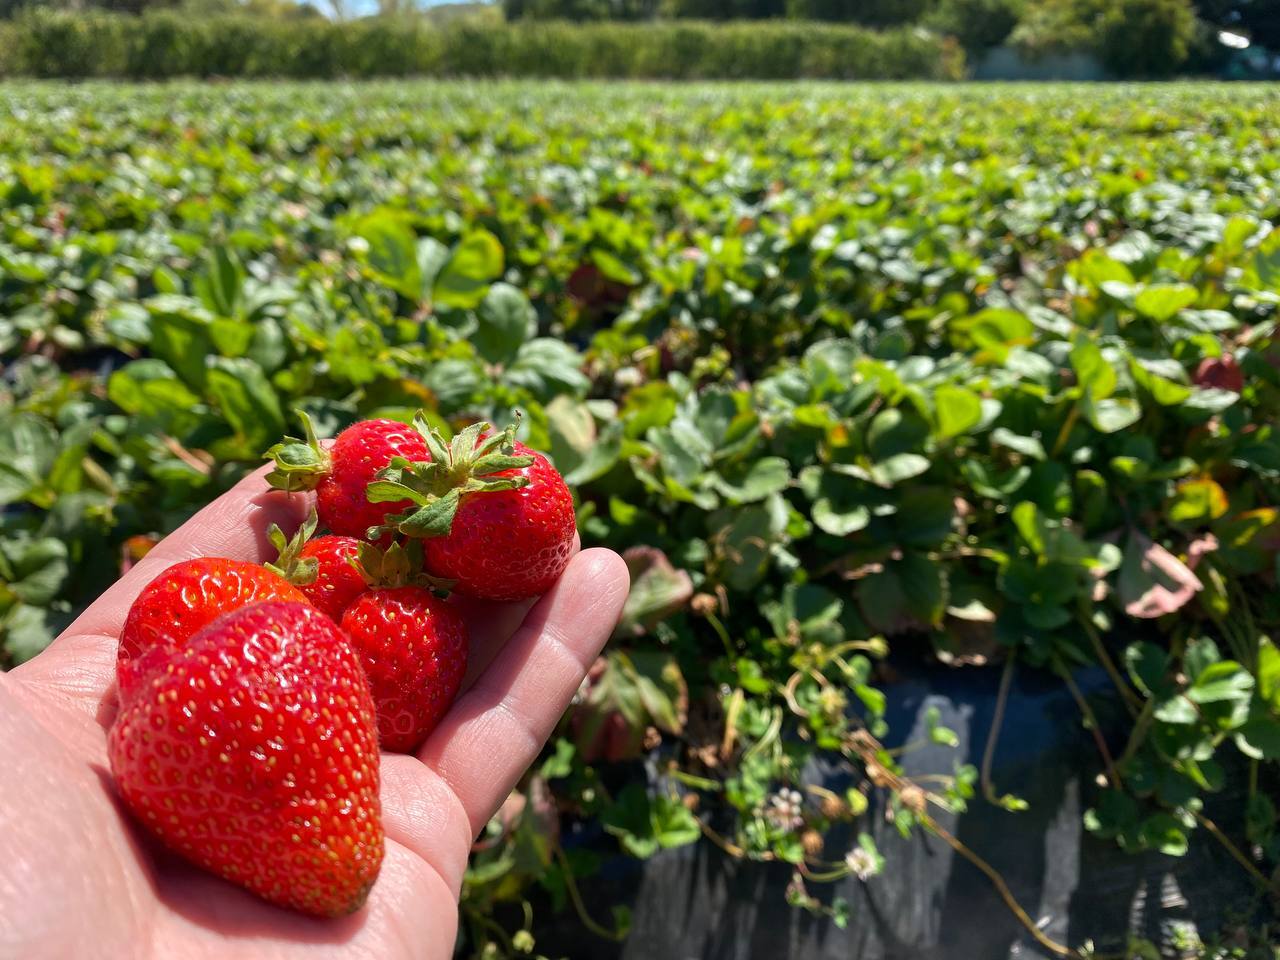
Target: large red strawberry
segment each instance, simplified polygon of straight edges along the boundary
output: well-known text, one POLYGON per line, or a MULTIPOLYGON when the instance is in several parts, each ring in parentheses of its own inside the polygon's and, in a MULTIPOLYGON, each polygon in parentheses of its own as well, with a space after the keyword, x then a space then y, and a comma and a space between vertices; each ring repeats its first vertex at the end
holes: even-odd
POLYGON ((385 851, 379 801, 379 761, 373 705, 360 663, 332 620, 306 603, 273 602, 251 605, 217 619, 139 679, 136 694, 125 702, 108 736, 109 761, 124 803, 145 828, 182 856, 276 904, 321 916, 341 916, 361 907, 376 877, 385 851))
POLYGON ((347 606, 369 586, 358 564, 363 541, 352 537, 333 535, 312 538, 319 521, 314 510, 292 538, 286 538, 279 526, 271 525, 269 537, 280 553, 277 560, 267 566, 290 582, 316 607, 338 622, 347 606))
POLYGON ((370 528, 382 525, 387 513, 408 508, 411 503, 370 503, 367 497, 367 489, 379 471, 387 467, 395 456, 411 461, 424 460, 429 456, 425 438, 414 428, 396 421, 381 419, 361 421, 340 432, 327 451, 321 447, 308 417, 300 413, 306 433, 306 439, 287 438, 267 452, 276 464, 267 479, 272 486, 290 491, 315 489, 317 510, 321 521, 334 534, 363 538, 370 528))
POLYGON ((408 753, 418 746, 439 721, 457 696, 467 666, 468 640, 466 625, 452 605, 421 586, 407 586, 368 589, 348 606, 340 623, 363 665, 376 706, 379 737, 384 750, 408 753))
POLYGON ((409 499, 414 506, 388 518, 388 524, 404 535, 423 538, 427 571, 435 577, 452 581, 457 592, 484 599, 512 601, 541 595, 557 580, 571 557, 575 532, 573 499, 560 473, 541 455, 514 440, 514 427, 486 435, 487 424, 473 424, 455 436, 449 444, 423 421, 417 424, 426 437, 432 459, 414 463, 395 462, 369 490, 370 500, 381 501, 409 499))
POLYGON ((178 563, 168 568, 143 588, 129 610, 119 641, 117 657, 117 680, 121 695, 126 698, 133 690, 138 672, 144 668, 139 660, 144 654, 164 660, 169 652, 184 647, 196 633, 221 615, 251 603, 272 600, 305 602, 306 598, 278 574, 261 566, 243 561, 219 558, 199 558, 178 563))

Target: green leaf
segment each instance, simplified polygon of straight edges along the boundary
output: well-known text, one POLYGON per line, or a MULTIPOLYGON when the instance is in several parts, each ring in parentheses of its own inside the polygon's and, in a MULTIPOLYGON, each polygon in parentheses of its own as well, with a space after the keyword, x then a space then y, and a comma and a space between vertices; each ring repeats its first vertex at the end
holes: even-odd
POLYGON ((477 317, 478 325, 472 341, 480 355, 491 363, 508 363, 515 358, 521 346, 537 334, 537 314, 528 298, 522 291, 505 283, 495 283, 489 288, 480 304, 477 317))
POLYGON ((1158 374, 1135 360, 1130 363, 1130 368, 1136 382, 1150 393, 1154 401, 1161 406, 1176 406, 1183 403, 1192 396, 1193 390, 1188 385, 1158 374))
POLYGON ((724 560, 726 582, 732 589, 745 591, 756 587, 767 571, 771 544, 775 539, 774 526, 769 513, 764 507, 754 505, 711 513, 707 521, 712 537, 718 541, 724 560))
POLYGON ((415 254, 421 285, 416 299, 427 299, 441 270, 450 257, 449 247, 432 237, 419 237, 416 242, 415 254))
POLYGON ((216 354, 208 320, 202 317, 167 310, 160 312, 153 311, 151 323, 152 337, 150 348, 153 355, 167 364, 187 387, 199 394, 204 394, 207 369, 206 358, 216 354))
POLYGON ((905 489, 898 502, 898 508, 893 517, 894 539, 901 544, 930 548, 938 546, 953 530, 956 516, 955 496, 948 488, 919 486, 905 489))
POLYGON ((755 503, 786 488, 791 481, 788 462, 780 457, 765 457, 758 460, 723 470, 712 478, 715 486, 729 501, 737 503, 755 503))
POLYGON ((929 459, 920 454, 902 453, 890 457, 873 465, 869 472, 873 481, 882 487, 890 487, 899 482, 919 476, 927 472, 931 464, 929 459))
POLYGON ((821 530, 834 536, 843 537, 863 529, 869 524, 871 517, 869 508, 860 504, 849 506, 836 506, 829 497, 819 498, 813 505, 811 515, 814 522, 821 530))
POLYGON ((1235 733, 1235 741, 1238 748, 1252 759, 1280 760, 1280 722, 1255 705, 1245 722, 1235 733))
POLYGON ((701 829, 692 813, 679 800, 663 794, 650 798, 639 784, 630 784, 621 791, 612 805, 605 808, 601 818, 606 831, 618 837, 624 850, 633 856, 643 859, 653 855, 659 848, 668 848, 695 843, 701 835, 701 829))
POLYGON ((23 499, 29 491, 41 485, 51 468, 57 453, 57 434, 44 419, 28 413, 20 413, 6 420, 0 420, 0 505, 23 499))
POLYGON ((867 429, 866 440, 867 449, 872 459, 881 461, 899 454, 915 452, 921 448, 929 434, 928 424, 920 417, 892 407, 882 411, 875 416, 867 429))
POLYGON ((150 313, 139 303, 118 303, 110 308, 105 319, 105 328, 112 336, 135 344, 144 345, 150 341, 151 336, 150 313))
POLYGON ((403 215, 387 210, 380 210, 366 215, 356 225, 355 232, 368 243, 367 261, 378 280, 409 300, 418 301, 422 293, 422 275, 417 256, 415 235, 403 215))
POLYGON ((1143 845, 1169 856, 1181 856, 1186 853, 1188 846, 1187 836, 1183 827, 1171 814, 1161 812, 1154 814, 1143 821, 1140 830, 1140 837, 1143 845))
POLYGON ((1175 694, 1158 703, 1153 712, 1154 717, 1161 722, 1180 725, 1190 725, 1198 723, 1200 719, 1200 714, 1186 697, 1179 694, 1175 694))
POLYGON ((1201 704, 1229 700, 1241 700, 1247 698, 1254 686, 1254 679, 1241 665, 1233 661, 1220 661, 1209 666, 1195 678, 1194 682, 1186 691, 1186 696, 1196 703, 1201 704))
POLYGON ((34 606, 47 606, 55 600, 66 582, 70 569, 67 544, 52 538, 42 538, 34 540, 0 540, 0 558, 9 569, 2 579, 8 582, 0 583, 0 591, 6 588, 19 600, 34 606))
POLYGON ((258 365, 249 359, 214 357, 209 360, 207 387, 210 396, 234 430, 245 459, 258 457, 278 438, 284 433, 284 420, 277 396, 266 376, 258 365))
POLYGON ((651 547, 632 547, 627 550, 624 557, 631 575, 631 586, 615 636, 640 635, 649 631, 661 621, 683 609, 693 595, 692 579, 686 571, 675 568, 662 550, 651 547))
POLYGON ((44 650, 53 640, 60 628, 49 608, 18 604, 0 622, 0 643, 15 663, 25 662, 44 650))
POLYGON ((696 843, 701 837, 701 828, 692 812, 677 799, 660 793, 654 800, 653 811, 654 834, 661 848, 672 848, 696 843))
POLYGON ((925 719, 926 725, 931 742, 948 747, 955 747, 959 745, 959 738, 953 730, 940 725, 940 712, 936 706, 931 706, 926 710, 925 719))
POLYGON ((1219 648, 1212 638, 1201 636, 1190 640, 1187 644, 1184 656, 1184 662, 1185 670, 1193 680, 1198 677, 1211 666, 1223 661, 1219 648))
POLYGON ((539 774, 543 779, 548 781, 567 777, 572 772, 573 766, 572 761, 577 749, 570 740, 560 737, 555 740, 553 754, 544 760, 539 770, 539 774))
POLYGON ((962 334, 967 334, 977 348, 989 354, 991 359, 999 363, 1004 363, 1012 346, 1029 342, 1034 338, 1035 327, 1027 317, 1014 310, 1002 308, 988 308, 968 317, 961 317, 951 322, 951 329, 962 334))
POLYGON ((590 382, 582 371, 582 357, 571 345, 552 338, 536 338, 521 345, 512 364, 502 373, 501 378, 507 385, 525 388, 544 402, 559 394, 568 394, 579 397, 586 395, 590 382))
MULTIPOLYGON (((448 535, 458 508, 460 493, 459 488, 454 487, 442 496, 434 498, 399 521, 397 527, 401 532, 410 537, 428 538, 448 535)), ((376 502, 380 502, 380 497, 372 484, 370 490, 370 499, 376 502)))
POLYGON ((195 280, 195 289, 206 307, 216 315, 228 318, 239 316, 242 299, 242 289, 246 273, 234 252, 225 246, 220 245, 213 248, 206 257, 206 271, 195 280))
POLYGON ((1228 510, 1229 504, 1226 493, 1218 483, 1208 478, 1188 480, 1179 484, 1166 506, 1167 517, 1174 523, 1193 525, 1203 524, 1224 516, 1228 510))
POLYGON ((1145 641, 1132 644, 1126 648, 1124 655, 1126 667, 1136 686, 1149 696, 1153 696, 1155 692, 1163 689, 1167 684, 1165 677, 1170 661, 1169 654, 1154 644, 1145 641))
POLYGON ((1098 431, 1105 434, 1114 433, 1133 425, 1142 417, 1142 410, 1137 401, 1131 398, 1109 399, 1093 401, 1087 393, 1082 403, 1084 414, 1089 423, 1098 431))
POLYGON ((1035 437, 1019 435, 1004 427, 996 427, 991 434, 991 444, 1007 447, 1035 460, 1043 461, 1047 459, 1047 454, 1040 439, 1035 437))
POLYGON ((965 387, 944 384, 935 391, 934 396, 938 426, 936 435, 940 439, 949 439, 966 432, 979 423, 982 418, 982 408, 980 396, 965 387))
POLYGON ((432 292, 432 300, 439 304, 461 308, 469 308, 478 305, 484 297, 492 281, 501 275, 503 268, 503 249, 496 236, 484 230, 477 230, 467 235, 454 247, 435 280, 432 292))
POLYGON ((1220 413, 1234 405, 1241 399, 1241 395, 1234 391, 1220 388, 1193 388, 1190 395, 1182 404, 1183 408, 1196 410, 1211 414, 1220 413))
POLYGON ((907 551, 901 560, 887 564, 883 573, 867 577, 858 582, 857 594, 864 614, 875 629, 888 634, 898 633, 913 626, 939 625, 946 610, 948 591, 947 575, 944 567, 921 553, 907 551))
POLYGON ((1189 307, 1196 301, 1198 294, 1195 288, 1187 284, 1156 284, 1145 287, 1134 298, 1134 307, 1138 312, 1151 319, 1161 322, 1169 320, 1185 307, 1189 307))
POLYGON ((1258 694, 1275 710, 1280 711, 1280 650, 1267 636, 1259 640, 1256 671, 1258 694))
POLYGON ((1085 335, 1080 333, 1076 339, 1070 352, 1070 361, 1080 386, 1093 401, 1099 401, 1111 395, 1115 390, 1117 383, 1117 377, 1114 369, 1106 360, 1097 344, 1085 335))

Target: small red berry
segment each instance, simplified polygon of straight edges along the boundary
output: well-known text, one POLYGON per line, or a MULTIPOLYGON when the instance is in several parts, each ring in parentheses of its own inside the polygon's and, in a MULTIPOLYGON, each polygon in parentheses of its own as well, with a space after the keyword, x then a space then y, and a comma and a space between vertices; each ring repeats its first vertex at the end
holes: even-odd
POLYGON ((297 587, 311 603, 335 620, 340 621, 348 605, 369 588, 355 562, 358 558, 362 541, 352 537, 330 535, 308 540, 298 553, 302 560, 315 560, 317 565, 315 580, 297 587))
POLYGON ((183 857, 273 903, 318 916, 340 916, 360 908, 376 878, 385 852, 379 797, 379 766, 374 709, 362 668, 343 635, 331 620, 306 603, 268 602, 242 608, 215 620, 139 679, 136 695, 125 703, 108 736, 108 759, 124 804, 146 829, 183 857))
POLYGON ((462 495, 450 533, 424 540, 426 569, 435 577, 456 581, 457 592, 484 599, 511 601, 542 595, 555 583, 570 559, 576 527, 572 496, 559 472, 539 453, 518 442, 513 445, 514 456, 532 456, 532 464, 494 474, 498 478, 523 477, 529 482, 519 488, 462 495))
POLYGON ((571 557, 576 527, 573 498, 562 476, 542 455, 514 440, 515 424, 498 433, 486 434, 487 424, 471 424, 448 442, 423 421, 414 421, 429 446, 430 459, 385 472, 370 489, 369 496, 378 501, 407 498, 413 506, 387 518, 387 526, 410 538, 422 538, 426 572, 436 578, 452 581, 457 592, 482 599, 513 601, 534 597, 546 591, 558 579, 571 557))
POLYGON ((414 462, 430 458, 425 439, 415 428, 396 421, 381 419, 361 421, 340 432, 327 451, 321 448, 308 419, 304 417, 307 439, 287 438, 268 452, 277 467, 267 477, 272 486, 287 490, 315 489, 316 507, 321 523, 335 534, 365 539, 370 528, 382 525, 387 515, 409 507, 411 502, 371 503, 366 491, 378 472, 389 466, 393 458, 398 456, 414 462))
POLYGON ((117 657, 117 679, 121 696, 126 697, 133 691, 143 654, 164 660, 170 652, 185 647, 195 634, 221 615, 252 603, 270 600, 306 602, 306 598, 293 586, 276 573, 252 563, 222 558, 199 558, 178 563, 166 569, 142 589, 129 610, 119 641, 117 657))
POLYGON ((387 513, 409 507, 408 501, 386 504, 369 503, 366 490, 379 471, 387 467, 396 455, 412 461, 424 461, 429 457, 425 441, 412 427, 390 420, 379 419, 360 422, 339 433, 330 451, 333 467, 316 488, 317 509, 321 522, 335 534, 364 538, 369 529, 382 524, 387 513))
POLYGON ((407 753, 417 747, 436 725, 457 696, 467 667, 468 637, 464 621, 451 604, 419 586, 402 586, 368 590, 352 602, 342 617, 341 626, 364 667, 376 706, 380 742, 384 750, 407 753))

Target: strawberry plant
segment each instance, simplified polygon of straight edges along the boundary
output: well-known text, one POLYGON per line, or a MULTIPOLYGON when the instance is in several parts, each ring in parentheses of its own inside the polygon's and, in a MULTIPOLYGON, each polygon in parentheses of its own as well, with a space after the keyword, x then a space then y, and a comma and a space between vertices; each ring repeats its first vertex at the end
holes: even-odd
MULTIPOLYGON (((1280 862, 1277 810, 1266 789, 1280 759, 1280 349, 1276 334, 1280 287, 1280 105, 1267 87, 1028 88, 414 85, 107 87, 5 87, 0 189, 0 636, 7 663, 33 657, 71 616, 154 542, 275 449, 281 485, 333 487, 319 502, 335 535, 411 534, 427 574, 494 597, 483 576, 527 552, 559 564, 573 536, 624 551, 634 579, 623 620, 540 762, 477 841, 463 897, 464 952, 482 956, 537 952, 524 906, 548 902, 602 937, 625 935, 628 916, 592 914, 582 894, 611 857, 651 857, 697 841, 795 872, 787 901, 838 926, 859 920, 849 904, 819 896, 822 883, 855 877, 873 887, 897 869, 884 833, 932 833, 963 857, 978 858, 947 824, 980 802, 1018 812, 1025 784, 994 782, 988 758, 1021 732, 1007 724, 925 777, 903 764, 906 733, 886 721, 896 658, 926 658, 962 669, 1037 676, 1066 690, 1095 757, 1081 787, 1086 828, 1127 851, 1175 855, 1213 843, 1265 893, 1280 862), (544 523, 538 541, 456 544, 450 526, 470 510, 500 526, 519 507, 544 523), (1244 800, 1224 816, 1205 805, 1235 789, 1244 800), (352 487, 337 474, 350 449, 362 472, 352 487), (1086 667, 1109 679, 1102 693, 1077 683, 1086 667), (814 778, 815 763, 839 772, 840 783, 814 778)), ((351 542, 284 544, 275 588, 326 599, 345 617, 424 615, 402 604, 389 613, 353 575, 351 542)), ((913 738, 956 747, 959 737, 928 713, 913 738)))

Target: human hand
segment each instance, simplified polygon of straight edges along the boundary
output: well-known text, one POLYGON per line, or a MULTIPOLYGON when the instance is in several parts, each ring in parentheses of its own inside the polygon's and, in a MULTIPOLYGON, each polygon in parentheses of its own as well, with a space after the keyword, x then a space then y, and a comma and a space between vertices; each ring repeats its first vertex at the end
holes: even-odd
POLYGON ((554 588, 534 604, 464 603, 472 640, 471 661, 462 694, 416 755, 383 754, 381 764, 383 820, 388 844, 381 873, 363 910, 339 920, 317 920, 280 909, 179 859, 134 826, 119 801, 108 767, 105 738, 117 709, 114 680, 117 638, 134 597, 150 580, 175 562, 204 555, 260 561, 275 556, 265 532, 273 521, 289 532, 298 527, 312 505, 310 496, 269 491, 260 470, 195 515, 102 595, 40 656, 0 677, 0 742, 6 746, 0 780, 0 956, 57 957, 449 957, 454 950, 459 892, 472 841, 535 758, 618 620, 629 587, 626 567, 614 552, 597 548, 577 553, 554 588))

